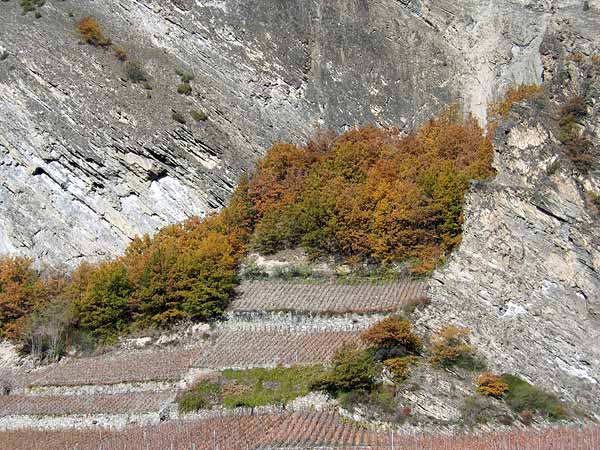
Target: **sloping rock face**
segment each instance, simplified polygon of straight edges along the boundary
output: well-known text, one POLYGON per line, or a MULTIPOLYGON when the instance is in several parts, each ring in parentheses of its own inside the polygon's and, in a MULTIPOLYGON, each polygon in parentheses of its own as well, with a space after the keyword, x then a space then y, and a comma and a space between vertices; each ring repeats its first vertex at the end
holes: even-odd
POLYGON ((499 174, 493 181, 474 185, 468 197, 465 212, 466 220, 462 244, 446 266, 435 273, 430 288, 432 303, 421 316, 420 324, 433 330, 444 323, 454 323, 471 328, 475 342, 492 368, 498 371, 516 373, 595 414, 600 413, 600 209, 592 202, 593 193, 600 194, 600 106, 598 102, 600 90, 600 57, 591 58, 577 51, 600 50, 596 30, 599 22, 597 16, 594 22, 577 22, 577 33, 570 31, 575 24, 557 20, 551 27, 541 47, 548 82, 547 95, 527 103, 518 104, 496 134, 494 164, 499 174), (564 131, 564 105, 578 97, 585 108, 577 120, 576 129, 589 144, 583 153, 569 156, 566 146, 558 140, 564 131))
POLYGON ((48 263, 72 266, 83 259, 95 260, 120 253, 133 235, 149 232, 192 215, 203 215, 223 205, 240 175, 276 140, 304 141, 316 125, 341 129, 368 122, 409 128, 429 117, 451 101, 459 101, 483 118, 486 104, 514 82, 539 82, 542 70, 538 49, 547 24, 553 15, 582 15, 580 2, 443 0, 439 1, 399 0, 290 1, 238 0, 166 0, 46 1, 37 20, 32 13, 22 17, 18 0, 0 1, 0 253, 20 253, 48 263), (127 48, 129 59, 142 64, 152 90, 126 79, 123 64, 111 52, 80 43, 75 27, 77 20, 91 14, 115 44, 127 48), (175 92, 180 81, 176 68, 194 74, 192 96, 175 92), (196 123, 189 114, 191 110, 207 112, 208 121, 196 123), (185 115, 186 125, 172 119, 173 110, 185 115))

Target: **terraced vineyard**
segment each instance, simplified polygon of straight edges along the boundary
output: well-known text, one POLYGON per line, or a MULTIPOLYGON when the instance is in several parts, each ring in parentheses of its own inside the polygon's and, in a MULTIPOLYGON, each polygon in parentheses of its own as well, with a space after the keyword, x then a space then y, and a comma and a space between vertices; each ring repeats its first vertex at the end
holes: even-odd
POLYGON ((418 303, 426 298, 427 285, 424 281, 410 280, 403 280, 390 283, 342 284, 336 283, 292 283, 284 281, 252 281, 243 283, 239 289, 238 298, 233 302, 232 311, 292 311, 310 313, 333 313, 337 314, 352 313, 364 314, 386 312, 392 312, 412 303, 418 303))
POLYGON ((42 442, 45 450, 97 450, 136 449, 213 450, 217 448, 230 450, 294 448, 299 449, 315 449, 319 448, 387 450, 391 449, 416 450, 600 450, 600 427, 576 428, 557 428, 537 431, 533 430, 450 436, 414 436, 387 431, 376 431, 353 424, 332 413, 314 412, 276 415, 233 416, 184 422, 172 421, 149 427, 132 427, 124 431, 93 430, 33 431, 16 431, 0 433, 0 448, 16 450, 31 450, 31 442, 42 442))
POLYGON ((327 363, 331 358, 337 349, 346 344, 358 341, 358 332, 304 332, 223 330, 214 336, 211 343, 204 347, 194 365, 196 367, 213 369, 236 368, 285 366, 299 364, 327 363))
MULTIPOLYGON (((218 371, 227 368, 240 369, 327 363, 337 349, 348 343, 358 343, 359 333, 384 314, 425 299, 425 284, 417 281, 398 282, 385 285, 306 284, 262 281, 243 284, 240 297, 232 305, 233 319, 215 324, 208 336, 199 334, 194 348, 176 347, 158 350, 137 350, 69 360, 27 373, 18 369, 0 371, 0 377, 9 387, 0 398, 0 441, 0 449, 26 450, 39 447, 48 450, 177 449, 212 450, 318 448, 386 450, 392 448, 406 450, 479 450, 600 449, 600 428, 546 430, 457 436, 414 436, 361 426, 330 411, 314 412, 304 405, 293 413, 280 407, 257 410, 207 410, 213 403, 202 406, 204 413, 177 417, 176 395, 196 380, 218 377, 218 371), (282 314, 260 315, 261 311, 294 311, 294 315, 282 314), (236 312, 256 316, 258 320, 235 316, 236 312)), ((228 389, 244 387, 231 384, 228 389)))
POLYGON ((69 386, 92 385, 104 385, 128 382, 129 383, 155 381, 176 381, 183 377, 189 369, 192 360, 198 352, 198 348, 191 350, 172 350, 132 352, 125 354, 113 356, 109 355, 69 360, 65 363, 51 366, 36 375, 31 376, 30 386, 69 386))
POLYGON ((16 395, 0 396, 0 417, 25 415, 42 416, 56 416, 102 414, 139 414, 157 411, 173 399, 174 393, 161 391, 163 392, 139 392, 128 394, 94 395, 72 395, 34 396, 16 395))

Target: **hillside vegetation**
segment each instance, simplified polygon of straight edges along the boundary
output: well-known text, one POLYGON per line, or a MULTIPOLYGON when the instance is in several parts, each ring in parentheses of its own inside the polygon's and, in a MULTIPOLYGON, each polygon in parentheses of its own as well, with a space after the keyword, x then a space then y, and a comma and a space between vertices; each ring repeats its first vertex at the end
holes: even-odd
POLYGON ((109 343, 122 333, 145 327, 163 327, 185 319, 207 321, 222 315, 236 286, 238 265, 250 248, 266 253, 301 246, 315 256, 332 255, 354 262, 367 261, 383 264, 400 261, 409 262, 416 273, 428 272, 460 242, 463 198, 471 179, 483 179, 491 175, 492 143, 472 117, 464 118, 454 106, 409 135, 403 136, 395 129, 383 129, 370 126, 354 129, 338 136, 331 132, 320 131, 303 147, 282 143, 275 144, 258 163, 256 170, 240 182, 227 208, 205 219, 194 218, 163 229, 153 237, 145 236, 134 239, 123 256, 97 265, 83 264, 70 274, 37 272, 26 258, 5 258, 0 261, 0 309, 1 331, 4 336, 21 342, 25 350, 55 358, 70 344, 84 348, 99 343, 109 343))
POLYGON ((492 174, 491 163, 492 147, 489 139, 473 118, 463 120, 457 108, 451 108, 438 117, 429 121, 414 133, 401 137, 397 130, 368 127, 352 130, 337 137, 327 133, 319 134, 303 148, 288 144, 276 144, 259 163, 256 172, 250 177, 247 190, 252 206, 254 226, 251 242, 262 253, 271 253, 286 248, 303 247, 314 255, 335 254, 355 260, 369 259, 382 263, 413 258, 418 261, 415 270, 421 272, 429 270, 433 262, 445 255, 460 241, 463 197, 471 179, 484 179, 492 174))

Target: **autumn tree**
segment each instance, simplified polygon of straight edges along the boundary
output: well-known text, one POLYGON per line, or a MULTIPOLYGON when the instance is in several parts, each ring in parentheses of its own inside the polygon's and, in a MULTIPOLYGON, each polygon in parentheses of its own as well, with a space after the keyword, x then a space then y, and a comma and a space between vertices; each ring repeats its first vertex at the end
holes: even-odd
POLYGON ((390 316, 374 324, 361 334, 360 338, 369 348, 378 349, 396 349, 400 354, 399 356, 409 354, 417 354, 421 351, 422 345, 421 338, 414 333, 409 321, 397 316, 390 316))
POLYGON ((133 287, 129 279, 125 266, 117 261, 103 264, 92 273, 86 289, 82 297, 76 304, 78 319, 78 325, 83 329, 89 332, 101 341, 109 341, 113 339, 121 332, 125 330, 131 318, 130 298, 133 287))
POLYGON ((509 387, 507 383, 503 381, 501 377, 491 372, 482 372, 478 377, 476 381, 477 385, 477 392, 484 396, 488 396, 496 398, 500 398, 507 392, 509 387))
POLYGON ((428 272, 460 242, 463 221, 462 208, 464 196, 471 179, 483 179, 493 174, 491 166, 492 142, 473 117, 464 118, 456 106, 435 117, 411 134, 403 138, 397 130, 366 127, 351 130, 335 138, 331 137, 318 144, 312 141, 304 148, 287 144, 278 144, 269 150, 249 180, 248 197, 256 214, 251 243, 255 249, 267 253, 300 246, 315 256, 332 254, 354 259, 374 260, 381 263, 412 259, 417 261, 414 272, 428 272))
POLYGON ((452 325, 445 325, 437 331, 432 338, 432 343, 430 351, 430 360, 433 365, 443 367, 457 366, 475 370, 482 368, 482 362, 477 358, 476 349, 470 342, 470 330, 463 327, 452 325))
POLYGON ((144 325, 157 326, 165 326, 186 318, 194 320, 205 320, 222 314, 236 285, 237 275, 236 270, 244 244, 243 232, 236 223, 244 215, 239 211, 228 210, 228 214, 233 214, 230 218, 224 215, 213 216, 204 220, 194 219, 164 228, 153 239, 145 238, 136 240, 130 247, 121 261, 128 269, 134 288, 131 302, 137 312, 137 321, 144 325))
POLYGON ((106 38, 99 23, 96 20, 89 16, 87 16, 77 23, 77 30, 85 40, 88 44, 103 47, 107 47, 111 45, 110 39, 106 38))
POLYGON ((12 339, 18 338, 27 319, 28 314, 41 307, 44 300, 44 287, 40 279, 39 273, 32 267, 32 260, 27 258, 6 256, 0 258, 0 333, 5 337, 12 339))

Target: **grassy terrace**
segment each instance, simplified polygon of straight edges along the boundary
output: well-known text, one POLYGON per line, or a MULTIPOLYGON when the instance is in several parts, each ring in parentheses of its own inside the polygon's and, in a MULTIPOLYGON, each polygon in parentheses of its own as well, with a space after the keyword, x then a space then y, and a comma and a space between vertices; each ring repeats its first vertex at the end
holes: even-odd
POLYGON ((311 384, 323 374, 323 368, 319 366, 295 366, 287 368, 281 367, 268 369, 260 368, 245 370, 223 370, 216 379, 202 381, 178 396, 179 410, 184 413, 208 408, 212 406, 221 404, 229 409, 242 406, 251 407, 266 405, 284 405, 298 397, 306 395, 310 392, 311 384))

